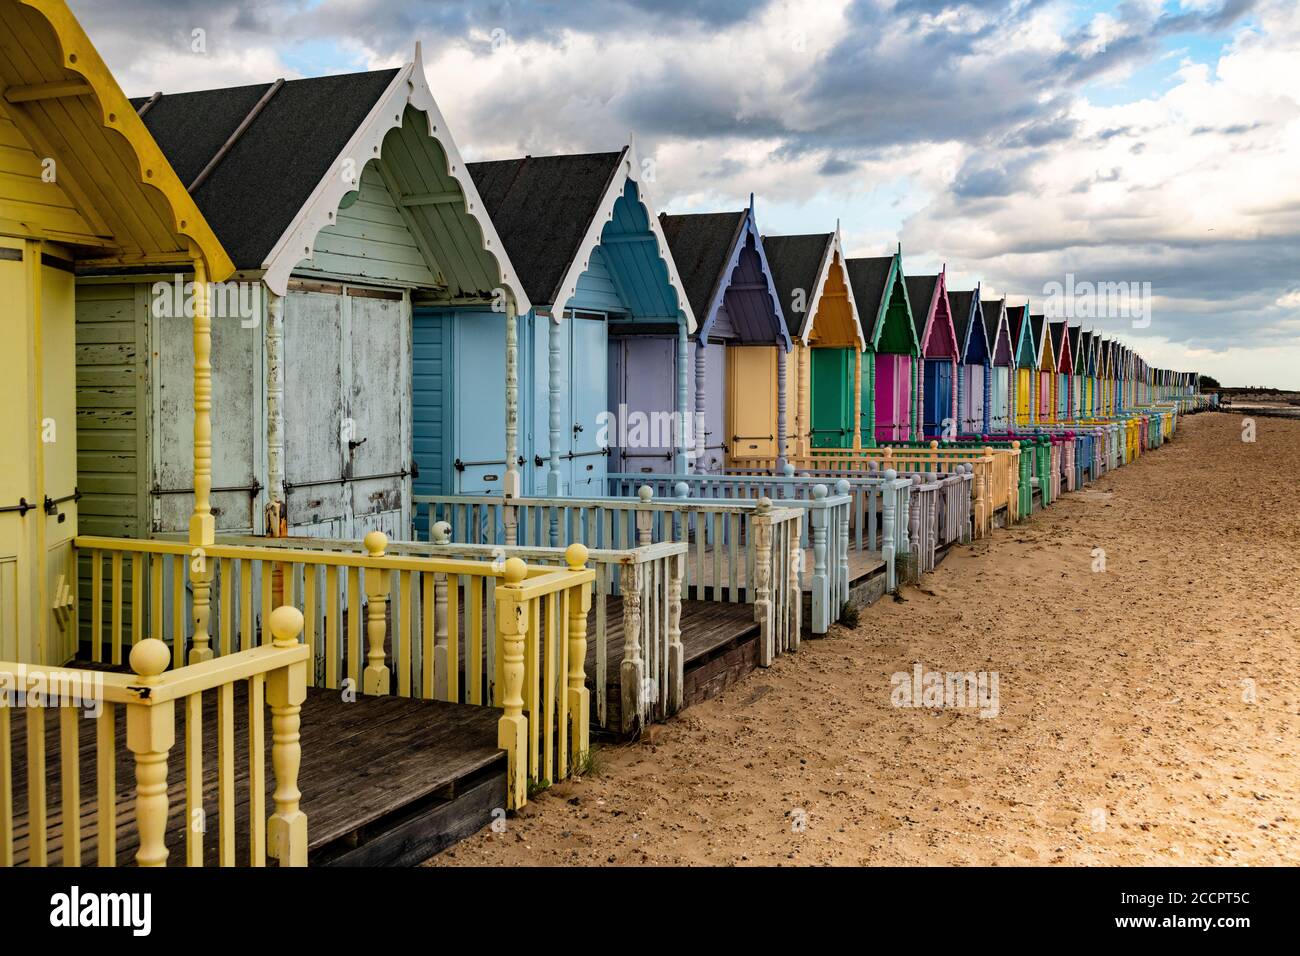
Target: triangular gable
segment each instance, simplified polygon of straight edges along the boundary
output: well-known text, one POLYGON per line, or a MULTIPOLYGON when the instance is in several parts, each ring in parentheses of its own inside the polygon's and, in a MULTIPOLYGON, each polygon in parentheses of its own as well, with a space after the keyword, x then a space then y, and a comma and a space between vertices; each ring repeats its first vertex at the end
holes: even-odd
POLYGON ((85 248, 78 261, 94 266, 173 265, 202 258, 210 280, 225 280, 233 271, 233 263, 164 154, 145 127, 74 15, 61 0, 8 0, 0 11, 15 48, 0 57, 0 135, 7 141, 6 184, 0 186, 0 220, 10 220, 12 234, 32 235, 85 248), (29 190, 10 195, 10 189, 28 178, 40 183, 41 202, 31 203, 29 190), (55 182, 45 182, 45 159, 57 161, 55 182), (10 123, 18 136, 3 134, 10 123))
POLYGON ((1056 354, 1051 339, 1049 324, 1044 315, 1031 315, 1030 322, 1035 340, 1036 350, 1036 367, 1043 371, 1055 372, 1056 368, 1056 354))
POLYGON ((746 344, 777 344, 789 352, 791 341, 756 220, 752 194, 749 208, 737 213, 676 215, 660 214, 661 223, 699 325, 698 337, 706 340, 714 330, 720 310, 725 306, 732 328, 733 340, 746 344))
POLYGON ((848 272, 837 225, 835 233, 792 236, 763 236, 763 242, 786 321, 792 335, 805 345, 866 348, 856 295, 848 272), (802 302, 806 307, 801 313, 796 306, 802 302), (823 301, 827 309, 823 315, 823 301))
POLYGON ((1062 321, 1058 323, 1050 323, 1052 341, 1056 352, 1055 370, 1067 374, 1073 367, 1069 338, 1066 323, 1062 321))
MULTIPOLYGON (((593 253, 608 238, 617 243, 615 236, 624 236, 624 228, 635 228, 638 240, 642 231, 646 241, 636 243, 636 252, 626 251, 605 258, 622 260, 624 268, 644 268, 653 273, 663 269, 661 278, 666 284, 664 300, 670 290, 676 309, 676 318, 685 322, 688 333, 694 334, 699 326, 672 255, 654 204, 634 137, 630 137, 622 152, 617 167, 579 245, 575 257, 557 287, 555 302, 550 303, 554 315, 561 318, 570 300, 577 294, 580 277, 590 267, 593 253)), ((614 273, 620 271, 618 262, 610 264, 614 273)))
POLYGON ((1010 367, 1015 365, 1015 343, 1012 336, 1005 298, 998 300, 980 300, 981 313, 987 335, 990 323, 994 329, 991 339, 990 359, 992 364, 999 367, 1010 367))
POLYGON ((291 273, 305 262, 314 262, 320 233, 334 225, 362 188, 363 172, 376 162, 406 227, 438 284, 432 290, 448 300, 493 302, 499 288, 524 312, 530 304, 428 85, 418 42, 413 60, 399 69, 329 76, 194 93, 157 96, 134 104, 183 177, 192 176, 189 188, 247 278, 259 274, 272 293, 285 294, 291 273))
POLYGON ((980 303, 980 288, 979 283, 972 291, 948 291, 948 297, 953 316, 959 351, 959 361, 964 364, 988 364, 992 355, 980 303))
POLYGON ((946 286, 946 266, 940 273, 932 276, 906 276, 905 281, 909 300, 913 305, 913 323, 918 333, 921 356, 928 358, 957 358, 960 354, 950 301, 946 286))
POLYGON ((1037 368, 1037 346, 1034 340, 1029 314, 1029 306, 1007 307, 1007 318, 1013 344, 1014 364, 1021 368, 1037 368))
POLYGON ((1079 374, 1079 364, 1081 356, 1082 336, 1082 330, 1081 326, 1071 326, 1067 325, 1067 337, 1069 341, 1070 359, 1070 369, 1072 374, 1079 374))
POLYGON ((912 306, 909 298, 899 250, 891 256, 853 259, 848 261, 847 268, 851 284, 871 322, 871 334, 867 343, 873 351, 892 354, 909 354, 915 356, 920 355, 920 342, 916 332, 912 306))

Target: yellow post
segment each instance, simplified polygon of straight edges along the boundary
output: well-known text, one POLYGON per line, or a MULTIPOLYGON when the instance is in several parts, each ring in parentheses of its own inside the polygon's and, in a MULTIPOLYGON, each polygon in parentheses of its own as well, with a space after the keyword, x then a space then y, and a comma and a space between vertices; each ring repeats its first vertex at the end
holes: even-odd
MULTIPOLYGON (((568 591, 568 688, 571 741, 570 752, 574 767, 580 765, 589 753, 590 716, 589 691, 585 684, 585 661, 587 650, 587 623, 592 601, 592 584, 585 583, 568 591)), ((566 549, 565 556, 567 567, 575 572, 585 568, 588 557, 588 549, 580 543, 573 543, 566 549)))
MULTIPOLYGON (((168 855, 165 840, 169 804, 167 787, 168 755, 175 741, 174 700, 151 705, 146 698, 142 703, 127 704, 127 747, 135 756, 136 793, 135 802, 136 824, 140 841, 136 856, 137 866, 165 866, 168 855)), ((163 642, 156 639, 145 639, 136 644, 131 651, 129 661, 141 684, 147 687, 157 685, 171 658, 171 652, 163 642)))
POLYGON ((215 521, 211 511, 210 498, 212 479, 212 436, 211 419, 212 399, 211 326, 206 265, 202 256, 195 255, 193 338, 193 389, 194 407, 193 434, 194 507, 189 526, 189 541, 192 550, 190 570, 192 590, 193 640, 189 663, 198 663, 212 659, 209 627, 211 570, 204 550, 215 541, 215 521))
MULTIPOLYGON (((300 729, 300 710, 305 698, 309 661, 303 661, 271 672, 267 675, 266 695, 272 714, 272 762, 275 778, 273 798, 276 810, 267 823, 268 853, 283 866, 307 866, 307 818, 300 808, 301 795, 297 783, 301 760, 300 729)), ((293 606, 282 606, 273 611, 270 618, 273 646, 283 648, 296 646, 304 624, 303 615, 293 606)))
POLYGON ((508 753, 507 802, 508 809, 518 809, 527 803, 527 747, 528 717, 524 716, 522 694, 524 679, 524 637, 528 630, 528 601, 522 597, 520 585, 527 576, 527 566, 520 558, 509 558, 505 563, 503 577, 495 589, 498 653, 502 662, 502 690, 501 701, 504 712, 498 723, 498 745, 508 753))
MULTIPOLYGON (((365 579, 365 588, 368 600, 366 626, 368 648, 367 663, 363 677, 363 693, 370 695, 388 694, 390 690, 390 672, 385 660, 384 640, 386 635, 386 614, 390 581, 389 572, 368 567, 365 579)), ((362 541, 370 557, 374 558, 383 557, 388 541, 386 535, 378 531, 371 531, 362 541)))

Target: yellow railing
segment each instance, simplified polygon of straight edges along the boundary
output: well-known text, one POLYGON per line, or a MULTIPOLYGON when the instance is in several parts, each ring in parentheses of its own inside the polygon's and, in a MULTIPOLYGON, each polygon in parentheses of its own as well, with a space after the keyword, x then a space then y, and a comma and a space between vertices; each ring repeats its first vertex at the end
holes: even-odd
POLYGON ((588 549, 575 543, 565 553, 566 567, 529 566, 517 558, 490 562, 387 553, 387 537, 372 531, 357 551, 218 543, 197 549, 182 541, 77 537, 75 546, 90 566, 91 585, 89 638, 92 658, 119 661, 128 630, 133 641, 146 629, 170 642, 174 662, 220 657, 270 641, 270 608, 284 604, 299 608, 304 616, 303 638, 315 662, 307 681, 312 685, 367 694, 389 694, 503 708, 498 735, 510 758, 509 807, 527 803, 527 781, 540 784, 569 776, 585 761, 589 748, 589 694, 584 683, 587 628, 595 572, 586 568, 588 549), (149 609, 123 624, 128 588, 132 607, 149 609))
POLYGON ((270 616, 271 644, 166 672, 172 654, 163 642, 150 638, 133 645, 129 657, 133 674, 0 663, 0 808, 0 865, 47 865, 54 850, 64 866, 81 866, 83 844, 93 839, 97 866, 117 865, 119 824, 139 841, 133 858, 139 866, 166 866, 168 835, 183 846, 186 865, 204 865, 205 805, 203 693, 216 691, 217 862, 225 867, 236 863, 236 790, 235 691, 238 684, 247 684, 247 775, 248 862, 261 867, 270 857, 286 867, 307 865, 307 819, 299 807, 300 713, 311 651, 297 640, 303 618, 295 608, 281 607, 270 616), (170 754, 176 745, 178 708, 183 715, 184 805, 180 814, 171 807, 168 780, 170 754), (118 759, 123 747, 132 754, 135 782, 119 822, 118 759), (271 708, 274 813, 266 817, 265 708, 271 708), (94 768, 95 813, 82 818, 82 752, 94 768), (51 710, 58 711, 58 761, 51 767, 46 725, 51 710), (81 723, 82 711, 93 711, 93 744, 81 723), (60 802, 51 813, 46 787, 59 789, 60 802), (14 799, 16 782, 25 792, 25 814, 14 799), (118 734, 120 714, 124 717, 124 737, 118 734), (14 740, 15 722, 25 725, 14 740))

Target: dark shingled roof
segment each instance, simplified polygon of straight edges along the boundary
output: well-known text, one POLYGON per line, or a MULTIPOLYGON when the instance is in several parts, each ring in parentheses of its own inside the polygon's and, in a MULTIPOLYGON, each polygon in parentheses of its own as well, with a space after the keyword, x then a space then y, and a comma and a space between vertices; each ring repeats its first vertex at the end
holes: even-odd
POLYGON ((1047 351, 1044 347, 1044 341, 1045 317, 1042 315, 1031 315, 1030 318, 1034 339, 1034 344, 1039 356, 1045 355, 1047 351))
POLYGON ((1050 322, 1049 325, 1053 344, 1054 356, 1060 357, 1062 341, 1065 335, 1066 323, 1062 322, 1050 322))
MULTIPOLYGON (((980 300, 981 314, 991 359, 995 358, 994 354, 997 348, 999 329, 1004 300, 980 300)), ((1010 344, 1013 362, 1016 343, 1013 340, 1010 344)))
MULTIPOLYGON (((947 294, 957 336, 959 349, 964 357, 972 316, 973 301, 975 294, 975 290, 965 291, 955 291, 949 290, 947 294)), ((976 331, 985 336, 986 352, 991 346, 981 320, 976 331)))
POLYGON ((1082 330, 1081 326, 1069 326, 1068 331, 1070 342, 1070 348, 1072 365, 1077 364, 1082 330))
POLYGON ((809 315, 806 308, 803 312, 796 312, 792 306, 796 289, 803 289, 805 306, 811 306, 820 278, 820 269, 828 247, 834 239, 834 233, 792 236, 764 236, 762 241, 772 277, 791 337, 801 337, 809 315))
MULTIPOLYGON (((286 81, 195 193, 194 199, 238 269, 258 269, 304 205, 399 71, 395 69, 286 81)), ((161 96, 142 119, 184 184, 189 185, 217 153, 273 83, 161 96)), ((138 110, 146 98, 136 98, 130 102, 138 110)))
POLYGON ((938 275, 931 276, 905 276, 905 282, 909 300, 912 307, 913 321, 918 342, 924 342, 926 321, 928 317, 930 304, 933 298, 938 281, 938 275))
POLYGON ((1007 306, 1007 315, 1011 339, 1011 345, 1014 356, 1018 357, 1018 351, 1022 334, 1022 329, 1028 314, 1028 306, 1007 306))
POLYGON ((679 215, 660 214, 659 219, 697 322, 702 326, 707 316, 710 303, 720 283, 727 279, 723 274, 733 247, 745 220, 746 211, 735 212, 679 215))
POLYGON ((467 164, 473 180, 530 300, 537 308, 556 304, 559 286, 577 254, 582 241, 611 182, 623 152, 619 152, 533 157, 467 164))
POLYGON ((864 328, 864 333, 868 342, 872 342, 876 324, 894 256, 866 258, 850 259, 845 262, 849 280, 864 328))

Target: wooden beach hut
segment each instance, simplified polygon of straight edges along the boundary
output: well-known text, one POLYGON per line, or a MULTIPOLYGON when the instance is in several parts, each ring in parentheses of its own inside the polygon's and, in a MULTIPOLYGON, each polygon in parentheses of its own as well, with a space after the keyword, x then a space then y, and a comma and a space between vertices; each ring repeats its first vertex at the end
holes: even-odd
POLYGON ((1081 371, 1083 361, 1084 335, 1081 325, 1067 325, 1070 358, 1068 374, 1069 378, 1069 392, 1068 417, 1071 422, 1080 420, 1083 401, 1083 375, 1081 371))
POLYGON ((847 268, 851 288, 868 323, 869 374, 864 382, 862 405, 867 418, 862 427, 863 436, 873 436, 876 442, 894 442, 920 439, 919 380, 920 341, 914 321, 901 260, 901 245, 892 256, 850 259, 847 268))
POLYGON ((1035 420, 1040 424, 1054 423, 1055 418, 1056 351, 1051 340, 1049 325, 1044 315, 1031 315, 1030 319, 1036 350, 1037 373, 1034 377, 1035 397, 1035 420))
POLYGON ((1006 301, 1004 297, 997 300, 981 300, 980 310, 989 344, 991 365, 989 371, 991 378, 990 401, 988 408, 989 430, 994 433, 1004 434, 1012 430, 1015 424, 1016 400, 1016 341, 1012 337, 1006 301))
POLYGON ((787 409, 794 408, 794 425, 784 455, 805 457, 811 448, 844 448, 861 446, 861 383, 867 380, 863 364, 865 340, 853 288, 848 281, 838 225, 834 233, 792 236, 763 236, 763 244, 793 347, 787 357, 786 396, 787 409))
POLYGON ((698 473, 720 473, 728 464, 743 468, 749 459, 774 459, 787 442, 786 363, 792 344, 757 224, 752 194, 748 208, 737 212, 683 215, 659 214, 661 224, 699 327, 691 342, 694 385, 690 401, 695 447, 693 470, 698 473))
POLYGON ((958 430, 962 436, 979 436, 989 432, 989 418, 992 402, 992 366, 990 341, 986 331, 980 300, 978 283, 973 291, 949 291, 948 296, 958 347, 958 366, 956 386, 958 406, 958 430))
POLYGON ((1056 375, 1052 389, 1053 397, 1052 408, 1053 420, 1059 423, 1070 420, 1070 374, 1074 367, 1074 356, 1070 349, 1070 336, 1065 323, 1054 323, 1048 320, 1048 328, 1052 334, 1052 349, 1056 354, 1056 375))
POLYGON ((920 391, 918 399, 922 412, 922 438, 955 438, 958 432, 957 385, 959 349, 951 305, 946 285, 946 266, 938 274, 930 276, 907 276, 905 280, 917 336, 920 340, 921 370, 918 380, 920 391))
POLYGON ((460 311, 434 310, 417 315, 416 342, 439 348, 452 375, 441 379, 441 390, 417 397, 417 414, 435 422, 447 416, 440 410, 474 408, 486 383, 504 382, 501 405, 490 421, 457 410, 456 435, 473 434, 473 448, 462 442, 433 456, 416 487, 421 495, 493 492, 558 495, 603 494, 608 470, 685 473, 693 447, 686 425, 691 365, 688 338, 697 328, 646 184, 634 141, 619 150, 603 153, 521 158, 469 164, 469 171, 533 307, 520 323, 518 342, 501 338, 454 347, 442 341, 449 330, 465 325, 460 311), (514 354, 520 354, 517 376, 511 373, 514 354), (516 467, 523 471, 517 483, 509 475, 516 467))
POLYGON ((1018 427, 1027 427, 1037 420, 1037 381, 1038 349, 1033 333, 1028 304, 1023 306, 1007 307, 1008 324, 1013 345, 1013 366, 1015 371, 1013 408, 1015 419, 1014 424, 1018 427))
MULTIPOLYGON (((412 419, 413 391, 437 376, 422 347, 413 357, 413 310, 443 304, 479 309, 480 334, 500 340, 498 363, 503 362, 505 328, 528 303, 427 84, 418 45, 413 60, 401 68, 143 98, 131 101, 235 262, 237 276, 213 291, 214 400, 228 410, 215 425, 226 452, 214 466, 213 512, 219 531, 356 539, 371 530, 408 538, 416 455, 445 423, 412 419)), ((190 276, 159 269, 102 269, 82 277, 78 314, 80 432, 88 439, 114 431, 123 442, 109 453, 82 456, 88 526, 103 534, 167 533, 184 529, 189 488, 190 404, 181 387, 193 361, 183 290, 190 276), (135 374, 115 387, 111 402, 93 384, 101 368, 126 364, 135 374)), ((504 387, 485 390, 479 380, 478 406, 499 406, 504 387)), ((490 429, 504 433, 504 415, 490 429)))

